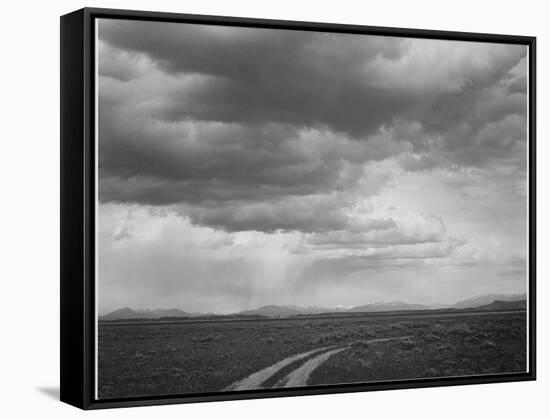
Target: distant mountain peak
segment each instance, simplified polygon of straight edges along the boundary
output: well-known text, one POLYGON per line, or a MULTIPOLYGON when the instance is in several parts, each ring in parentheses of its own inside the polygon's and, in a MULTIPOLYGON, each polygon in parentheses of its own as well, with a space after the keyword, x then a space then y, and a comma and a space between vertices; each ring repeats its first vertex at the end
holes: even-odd
POLYGON ((125 306, 124 308, 118 309, 100 317, 101 320, 119 320, 142 319, 157 319, 165 317, 187 317, 191 315, 181 310, 177 309, 133 309, 125 306))
POLYGON ((429 306, 424 305, 420 304, 412 304, 399 301, 393 301, 389 302, 377 302, 365 305, 360 306, 356 306, 348 310, 350 312, 379 312, 401 310, 425 310, 430 309, 429 306))
POLYGON ((526 299, 526 294, 503 294, 490 293, 472 297, 458 302, 451 306, 452 308, 463 309, 470 308, 474 308, 482 306, 489 305, 496 301, 510 302, 523 300, 526 299))

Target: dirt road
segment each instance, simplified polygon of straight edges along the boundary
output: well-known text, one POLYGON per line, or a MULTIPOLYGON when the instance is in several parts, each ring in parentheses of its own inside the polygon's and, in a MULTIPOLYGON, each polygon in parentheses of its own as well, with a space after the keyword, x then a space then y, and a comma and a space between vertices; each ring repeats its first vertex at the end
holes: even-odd
MULTIPOLYGON (((270 366, 252 374, 245 378, 232 384, 224 389, 226 391, 250 390, 264 388, 264 383, 281 370, 286 367, 296 363, 296 368, 290 372, 276 383, 272 388, 306 386, 311 375, 319 366, 335 355, 351 348, 352 344, 337 346, 327 346, 294 355, 286 358, 270 366), (307 361, 301 365, 297 365, 302 360, 308 358, 307 361)), ((413 336, 404 336, 400 337, 383 338, 361 341, 368 344, 378 343, 395 340, 411 338, 413 336)))
POLYGON ((236 382, 224 389, 225 391, 248 390, 261 388, 263 383, 283 368, 308 356, 330 348, 331 347, 323 347, 321 348, 301 353, 288 357, 268 367, 250 375, 244 379, 236 382))

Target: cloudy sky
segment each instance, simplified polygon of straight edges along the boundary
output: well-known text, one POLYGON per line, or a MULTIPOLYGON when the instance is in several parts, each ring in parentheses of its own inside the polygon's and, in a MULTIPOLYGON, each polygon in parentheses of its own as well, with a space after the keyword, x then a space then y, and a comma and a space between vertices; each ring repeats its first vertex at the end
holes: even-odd
POLYGON ((125 306, 136 308, 178 308, 188 311, 230 312, 270 304, 334 306, 398 300, 420 303, 450 302, 480 294, 525 292, 526 282, 527 169, 526 102, 527 50, 525 46, 153 22, 100 20, 98 24, 99 147, 98 284, 100 314, 125 306))

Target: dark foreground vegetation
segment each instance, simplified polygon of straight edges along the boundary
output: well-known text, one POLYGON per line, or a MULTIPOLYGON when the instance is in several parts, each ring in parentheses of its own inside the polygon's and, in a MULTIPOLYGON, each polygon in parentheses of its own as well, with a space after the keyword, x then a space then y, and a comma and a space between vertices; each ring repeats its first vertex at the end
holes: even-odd
POLYGON ((526 370, 526 312, 491 313, 418 316, 366 316, 242 321, 100 325, 98 347, 99 360, 98 393, 100 398, 108 398, 210 392, 222 390, 234 382, 290 356, 323 347, 349 347, 319 366, 310 376, 308 385, 315 385, 371 381, 521 372, 526 370), (368 343, 370 339, 410 336, 409 338, 378 343, 368 343))

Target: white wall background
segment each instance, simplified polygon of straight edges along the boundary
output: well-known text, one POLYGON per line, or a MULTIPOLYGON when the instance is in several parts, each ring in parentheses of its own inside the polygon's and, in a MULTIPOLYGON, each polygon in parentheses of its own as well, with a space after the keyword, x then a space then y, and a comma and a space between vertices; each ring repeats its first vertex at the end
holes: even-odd
POLYGON ((84 6, 120 8, 312 21, 449 30, 533 35, 538 37, 538 236, 538 323, 539 380, 534 382, 307 397, 141 408, 88 412, 88 416, 169 417, 173 416, 230 417, 257 417, 306 416, 325 417, 357 415, 396 417, 475 417, 480 416, 519 417, 530 413, 541 417, 548 408, 547 396, 550 392, 548 351, 550 306, 545 297, 548 293, 547 277, 550 267, 548 256, 550 228, 550 195, 544 192, 550 179, 549 147, 546 141, 549 131, 549 59, 550 26, 548 22, 549 11, 544 1, 414 0, 394 0, 353 2, 345 0, 334 2, 286 0, 270 1, 227 0, 175 1, 161 0, 55 1, 5 1, 2 6, 0 57, 1 149, 0 170, 0 246, 0 320, 2 324, 0 351, 0 414, 6 417, 28 416, 63 417, 82 415, 81 411, 58 402, 59 234, 59 16, 84 6))

